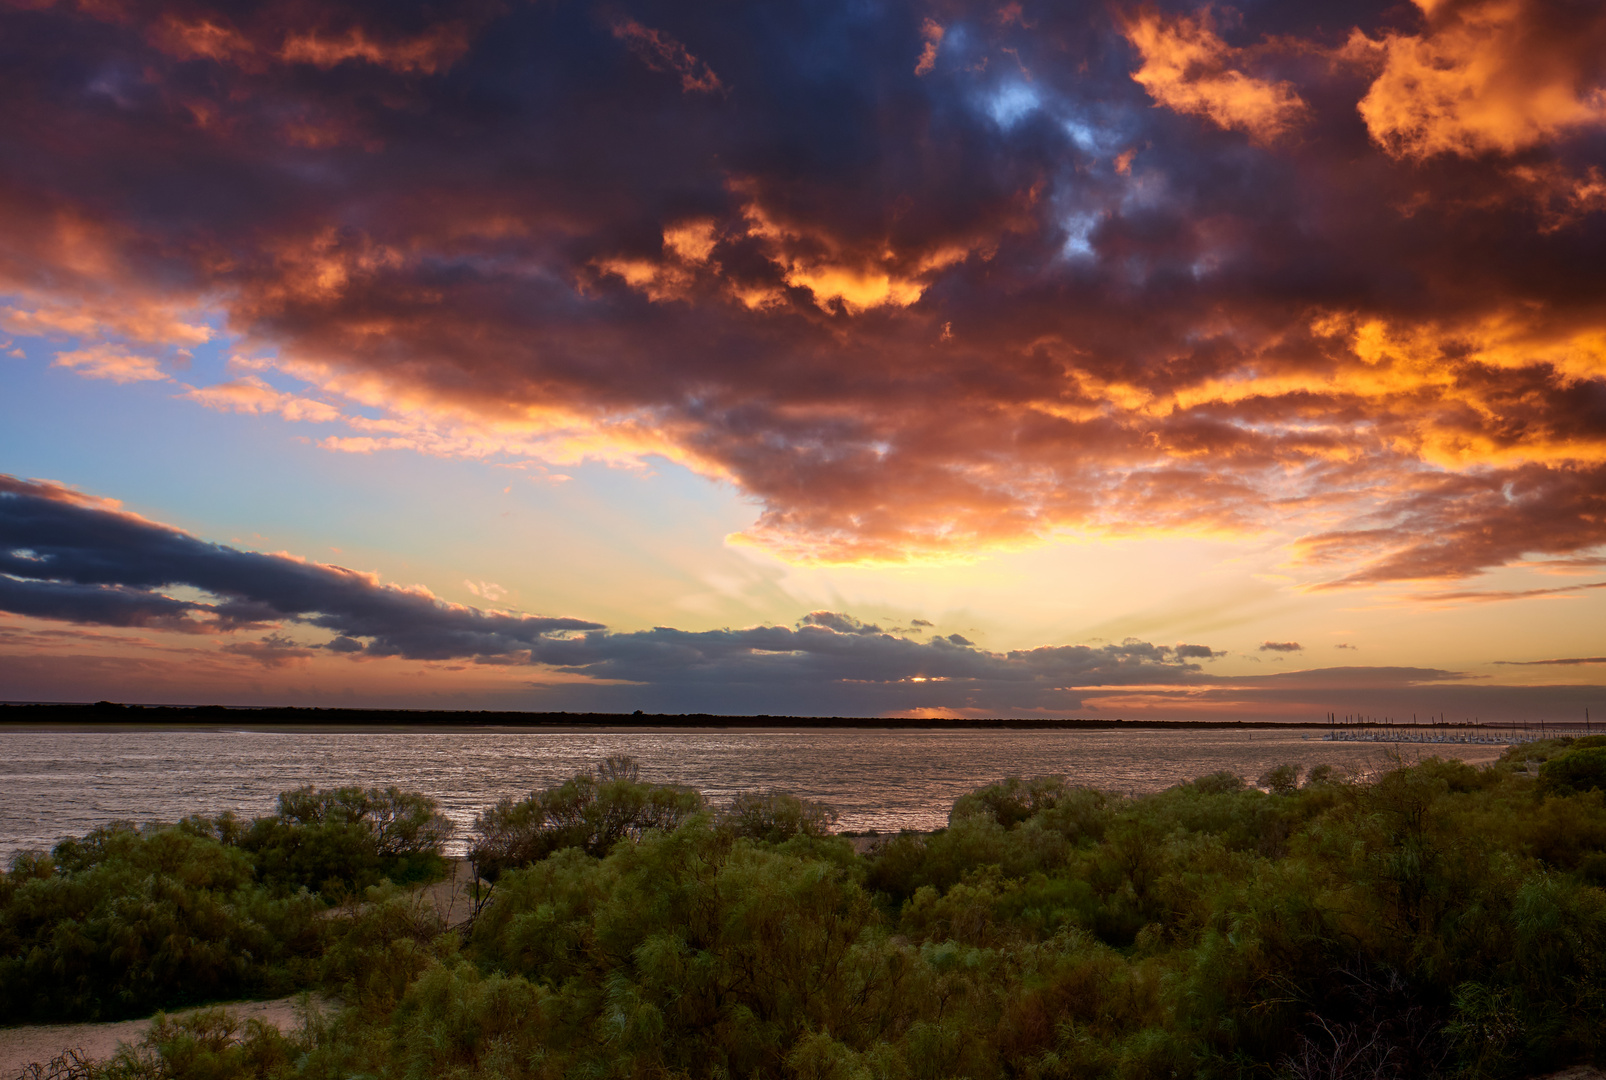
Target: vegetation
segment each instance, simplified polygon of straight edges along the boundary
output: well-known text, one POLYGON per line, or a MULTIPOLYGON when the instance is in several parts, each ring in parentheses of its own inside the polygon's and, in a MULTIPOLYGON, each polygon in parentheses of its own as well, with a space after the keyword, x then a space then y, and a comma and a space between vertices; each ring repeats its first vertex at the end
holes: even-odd
MULTIPOLYGON (((11 971, 73 960, 79 929, 42 931, 17 915, 43 905, 18 899, 53 882, 98 896, 113 922, 126 904, 146 904, 158 877, 192 898, 249 896, 285 912, 256 964, 336 994, 341 1005, 288 1036, 211 1011, 159 1022, 145 1042, 86 1072, 94 1077, 755 1077, 798 1078, 1525 1077, 1606 1055, 1606 796, 1591 741, 1562 739, 1515 748, 1489 769, 1436 760, 1394 767, 1366 782, 1286 765, 1252 785, 1220 773, 1152 795, 1125 799, 1047 778, 1005 780, 958 799, 945 830, 877 839, 866 853, 831 832, 829 810, 780 794, 711 809, 695 792, 644 783, 628 760, 485 812, 470 849, 493 889, 468 926, 450 930, 399 887, 379 887, 335 918, 316 919, 310 879, 367 880, 322 859, 266 858, 243 837, 321 828, 332 812, 232 832, 196 821, 156 830, 112 830, 18 863, 0 885, 6 986, 11 971), (79 862, 75 851, 118 852, 79 862)), ((222 961, 197 952, 124 960, 124 984, 177 987, 164 973, 222 961)), ((247 926, 247 901, 213 900, 235 913, 217 924, 247 926)))
POLYGON ((322 916, 330 902, 385 880, 410 881, 440 876, 446 866, 439 847, 451 828, 429 799, 391 789, 344 788, 326 792, 305 788, 280 795, 277 813, 245 823, 228 814, 142 828, 122 821, 57 845, 51 854, 24 853, 0 879, 0 1024, 27 1020, 112 1019, 149 1014, 155 1008, 244 996, 275 996, 315 983, 337 925, 322 916))
POLYGON ((478 876, 494 884, 504 870, 532 864, 563 848, 577 848, 597 858, 606 855, 622 839, 638 840, 648 831, 669 831, 705 807, 701 794, 686 788, 640 783, 638 765, 628 757, 609 757, 595 773, 580 774, 553 789, 537 791, 524 800, 504 799, 475 820, 476 840, 467 855, 478 876))

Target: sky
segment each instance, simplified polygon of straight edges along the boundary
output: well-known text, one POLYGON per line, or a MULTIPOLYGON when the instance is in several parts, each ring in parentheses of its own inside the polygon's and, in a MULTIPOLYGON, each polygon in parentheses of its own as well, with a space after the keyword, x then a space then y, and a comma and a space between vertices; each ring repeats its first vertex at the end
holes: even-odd
POLYGON ((459 0, 409 4, 328 0, 0 0, 0 684, 0 700, 839 715, 1323 720, 1328 714, 1531 722, 1606 717, 1606 12, 1585 0, 1245 3, 836 2, 793 5, 459 0))

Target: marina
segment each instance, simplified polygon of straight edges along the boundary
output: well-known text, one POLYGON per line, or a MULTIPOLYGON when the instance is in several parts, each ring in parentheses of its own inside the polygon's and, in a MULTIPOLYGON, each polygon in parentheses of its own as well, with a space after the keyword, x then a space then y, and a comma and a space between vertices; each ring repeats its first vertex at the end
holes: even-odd
POLYGON ((1444 745, 1478 745, 1505 746, 1526 744, 1559 737, 1593 734, 1586 712, 1585 724, 1483 724, 1478 722, 1446 723, 1441 719, 1420 724, 1414 716, 1409 724, 1388 720, 1358 720, 1352 716, 1339 721, 1335 714, 1328 714, 1328 732, 1322 735, 1322 741, 1354 743, 1398 743, 1444 745))

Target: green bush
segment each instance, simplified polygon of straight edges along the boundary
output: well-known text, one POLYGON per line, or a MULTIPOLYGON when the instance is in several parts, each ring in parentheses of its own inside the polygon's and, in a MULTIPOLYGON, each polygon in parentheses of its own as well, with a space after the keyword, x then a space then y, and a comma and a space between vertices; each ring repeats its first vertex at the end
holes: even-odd
POLYGON ((137 1043, 120 1047, 111 1060, 85 1080, 262 1080, 293 1075, 298 1048, 273 1026, 255 1018, 244 1022, 224 1009, 209 1009, 174 1018, 158 1014, 146 1035, 137 1043))
POLYGON ((1569 794, 1594 790, 1606 790, 1606 746, 1571 749, 1545 762, 1540 771, 1540 789, 1548 794, 1569 794))
POLYGON ((51 860, 19 860, 8 877, 0 911, 0 1022, 64 1018, 106 1019, 143 1014, 158 1006, 199 1002, 232 996, 283 993, 307 982, 314 972, 307 959, 320 952, 323 930, 315 915, 323 905, 307 895, 275 896, 255 885, 249 855, 189 828, 171 827, 141 830, 123 822, 58 845, 51 860))
MULTIPOLYGON (((1260 790, 1220 773, 1144 797, 1119 799, 1049 778, 1003 780, 957 800, 947 829, 880 839, 864 857, 826 832, 829 815, 788 796, 760 796, 714 815, 693 794, 643 783, 628 761, 483 814, 478 839, 497 858, 495 890, 460 937, 402 889, 381 889, 315 920, 316 972, 343 1007, 291 1039, 201 1022, 163 1032, 114 1064, 123 1077, 670 1077, 1061 1078, 1530 1077, 1606 1056, 1606 793, 1538 779, 1510 759, 1485 770, 1431 759, 1361 783, 1286 768, 1260 790)), ((0 884, 6 913, 39 909, 54 881, 85 888, 100 874, 168 881, 200 898, 248 893, 260 904, 288 903, 283 887, 256 882, 247 826, 196 819, 162 830, 112 829, 17 863, 0 884)), ((77 923, 44 946, 53 962, 72 963, 77 923)), ((198 948, 173 956, 172 969, 204 970, 220 956, 198 948)), ((1594 749, 1566 743, 1544 758, 1549 766, 1594 749)), ((320 829, 324 821, 281 813, 285 828, 320 829)))
POLYGON ((720 815, 720 824, 737 836, 772 843, 782 843, 798 836, 818 838, 830 835, 837 821, 837 812, 824 804, 799 798, 788 793, 738 794, 720 815))
POLYGON ((349 787, 321 791, 309 786, 280 794, 275 815, 256 819, 232 841, 253 857, 260 882, 289 890, 305 887, 333 899, 389 880, 398 883, 439 879, 446 869, 440 850, 453 828, 432 799, 391 786, 386 789, 349 787))
POLYGON ((327 904, 308 887, 338 895, 389 878, 408 880, 438 876, 446 865, 439 848, 450 827, 429 799, 397 790, 345 788, 325 793, 306 788, 280 795, 278 814, 245 825, 229 815, 140 828, 123 821, 59 843, 49 856, 25 852, 0 879, 0 1023, 34 1019, 110 1019, 147 1014, 153 1009, 246 996, 274 996, 310 985, 320 978, 326 946, 342 940, 343 923, 323 917, 327 904))
POLYGON ((638 838, 650 831, 670 829, 705 807, 699 792, 686 788, 640 782, 638 765, 631 757, 608 757, 596 772, 577 775, 558 787, 537 791, 522 800, 505 799, 475 818, 475 838, 467 854, 477 876, 494 884, 505 871, 534 863, 563 848, 576 847, 600 858, 621 840, 638 838))

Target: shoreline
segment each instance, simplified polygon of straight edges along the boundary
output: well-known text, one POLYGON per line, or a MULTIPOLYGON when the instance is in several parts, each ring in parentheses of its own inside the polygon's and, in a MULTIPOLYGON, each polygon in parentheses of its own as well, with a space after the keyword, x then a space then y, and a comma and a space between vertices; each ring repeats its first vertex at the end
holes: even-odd
MULTIPOLYGON (((1281 730, 1329 729, 1329 721, 1173 720, 1018 717, 956 718, 821 717, 752 715, 650 714, 224 706, 130 705, 103 703, 0 703, 0 730, 185 730, 353 733, 381 731, 503 732, 534 731, 557 733, 606 732, 622 733, 829 730, 936 731, 1281 730)), ((1347 730, 1406 729, 1453 731, 1514 731, 1518 725, 1465 722, 1411 725, 1374 720, 1341 725, 1347 730)), ((1585 724, 1547 724, 1543 730, 1558 735, 1583 733, 1585 724)))

